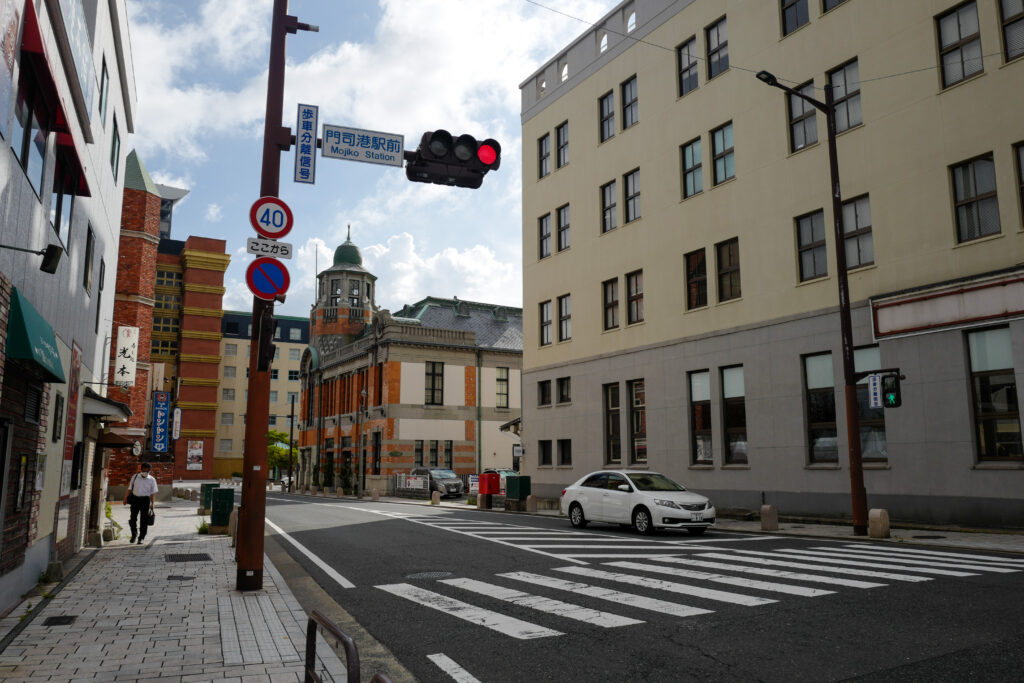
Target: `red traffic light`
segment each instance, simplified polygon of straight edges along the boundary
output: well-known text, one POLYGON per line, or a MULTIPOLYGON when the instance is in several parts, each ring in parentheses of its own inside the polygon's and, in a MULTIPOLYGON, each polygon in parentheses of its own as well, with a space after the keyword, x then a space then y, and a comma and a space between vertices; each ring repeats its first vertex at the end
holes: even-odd
POLYGON ((487 144, 481 144, 477 151, 478 159, 484 164, 489 166, 497 159, 497 153, 494 148, 487 144))

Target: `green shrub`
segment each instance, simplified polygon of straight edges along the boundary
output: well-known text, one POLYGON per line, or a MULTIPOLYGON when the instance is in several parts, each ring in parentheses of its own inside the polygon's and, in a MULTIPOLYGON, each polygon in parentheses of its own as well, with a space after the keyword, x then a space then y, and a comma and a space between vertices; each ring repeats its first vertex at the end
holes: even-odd
POLYGON ((197 532, 200 534, 210 534, 210 527, 209 522, 204 518, 197 528, 197 532))
POLYGON ((235 478, 242 478, 243 476, 242 472, 232 472, 232 477, 235 478))

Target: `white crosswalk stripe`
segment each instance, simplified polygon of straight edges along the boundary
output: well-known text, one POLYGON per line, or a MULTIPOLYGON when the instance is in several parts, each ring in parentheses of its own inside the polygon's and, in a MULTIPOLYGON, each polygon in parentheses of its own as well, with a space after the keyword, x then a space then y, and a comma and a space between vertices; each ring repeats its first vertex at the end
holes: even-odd
MULTIPOLYGON (((858 567, 868 567, 879 569, 896 570, 902 572, 916 572, 944 576, 965 577, 977 575, 970 572, 932 568, 928 567, 911 566, 904 564, 892 564, 881 562, 869 562, 861 560, 849 559, 844 560, 840 557, 831 557, 826 554, 796 549, 787 549, 768 553, 770 556, 776 557, 818 562, 820 566, 833 565, 852 565, 858 567)), ((751 551, 736 551, 745 554, 751 551)))
POLYGON ((624 583, 634 586, 650 588, 717 601, 746 606, 757 606, 777 602, 776 600, 733 593, 644 577, 600 570, 586 567, 571 566, 555 568, 553 570, 584 577, 602 579, 615 582, 624 583))
POLYGON ((605 563, 606 566, 644 571, 700 580, 771 592, 776 592, 807 597, 815 597, 835 593, 832 591, 798 586, 709 573, 680 568, 624 561, 605 563))
POLYGON ((950 559, 940 558, 933 559, 912 557, 879 552, 871 553, 859 552, 851 549, 816 546, 810 550, 826 552, 831 556, 854 557, 864 559, 877 559, 881 561, 894 561, 909 565, 933 566, 996 573, 1016 573, 1021 569, 974 563, 958 562, 950 559))
MULTIPOLYGON (((798 562, 782 559, 769 559, 776 555, 771 552, 742 551, 738 550, 734 552, 744 554, 719 553, 715 552, 698 554, 697 557, 738 561, 765 566, 775 566, 814 570, 833 573, 908 582, 921 582, 933 580, 932 578, 891 572, 881 572, 863 569, 856 569, 848 567, 815 564, 808 562, 798 562), (768 557, 758 557, 763 555, 768 557)), ((807 560, 812 558, 802 558, 807 560)))
POLYGON ((734 572, 791 579, 800 581, 866 589, 886 586, 887 584, 798 572, 759 567, 749 567, 709 561, 697 560, 692 557, 681 558, 677 557, 658 557, 658 561, 712 569, 728 570, 734 572))
POLYGON ((958 571, 959 565, 955 565, 933 562, 879 558, 871 556, 861 558, 854 554, 819 550, 790 549, 785 552, 791 556, 819 558, 823 562, 846 564, 854 564, 879 568, 895 568, 900 570, 952 576, 969 576, 976 575, 974 571, 981 571, 971 567, 964 567, 973 571, 958 571), (874 560, 871 562, 862 562, 863 559, 874 560))
POLYGON ((1024 559, 1007 558, 1007 557, 925 550, 923 549, 891 546, 879 547, 862 544, 852 544, 845 547, 866 552, 891 554, 897 556, 915 557, 958 560, 968 562, 979 562, 1001 566, 1018 567, 1024 569, 1024 559))
POLYGON ((440 583, 457 587, 482 595, 540 611, 606 628, 610 628, 643 623, 643 621, 587 608, 544 597, 531 595, 520 591, 466 578, 442 579, 440 583))
POLYGON ((524 621, 496 612, 477 607, 455 599, 405 583, 378 586, 379 589, 458 618, 490 629, 517 639, 531 639, 562 635, 563 633, 524 621))

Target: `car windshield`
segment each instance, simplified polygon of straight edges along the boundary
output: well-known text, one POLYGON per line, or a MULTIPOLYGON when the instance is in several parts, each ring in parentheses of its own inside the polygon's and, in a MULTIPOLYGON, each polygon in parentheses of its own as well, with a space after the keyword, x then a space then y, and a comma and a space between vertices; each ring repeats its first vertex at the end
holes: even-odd
POLYGON ((639 491, 686 491, 686 488, 661 474, 655 473, 632 473, 628 475, 639 491))
POLYGON ((446 469, 432 469, 431 472, 435 478, 443 479, 456 478, 458 477, 452 470, 446 469))

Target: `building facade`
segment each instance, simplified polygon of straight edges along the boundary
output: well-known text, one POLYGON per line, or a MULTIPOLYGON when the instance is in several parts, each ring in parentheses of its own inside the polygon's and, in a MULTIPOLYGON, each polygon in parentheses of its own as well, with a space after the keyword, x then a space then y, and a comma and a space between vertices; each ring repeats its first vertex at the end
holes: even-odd
POLYGON ((427 298, 392 314, 375 306, 376 278, 363 267, 360 250, 349 239, 336 250, 333 265, 318 274, 318 296, 311 314, 311 344, 301 357, 300 484, 388 491, 389 476, 419 466, 445 467, 467 474, 489 467, 511 467, 518 436, 500 429, 501 425, 520 416, 519 380, 522 339, 522 310, 453 299, 427 298))
MULTIPOLYGON (((247 402, 249 366, 252 343, 252 312, 225 311, 222 321, 219 409, 216 438, 217 450, 214 456, 214 478, 226 478, 241 474, 242 470, 245 442, 245 417, 247 402)), ((309 344, 310 321, 305 318, 286 316, 274 316, 277 323, 274 336, 275 351, 272 363, 269 394, 270 408, 268 429, 293 434, 293 439, 298 440, 298 417, 300 413, 300 370, 302 353, 309 344), (295 416, 295 427, 291 426, 293 412, 295 416)))
POLYGON ((1024 120, 1017 114, 1024 106, 1024 17, 1014 3, 994 1, 889 3, 882 0, 651 0, 622 3, 521 84, 523 133, 524 408, 525 466, 536 494, 556 499, 562 486, 602 466, 657 469, 712 497, 718 507, 753 509, 768 501, 787 514, 850 516, 850 492, 835 249, 846 254, 857 372, 896 368, 904 375, 902 408, 870 409, 865 385, 857 387, 868 506, 887 508, 894 519, 1018 526, 1024 517, 1024 471, 1017 390, 1024 378, 1024 120), (833 87, 842 200, 842 244, 834 243, 826 118, 817 109, 754 78, 761 69, 819 101, 833 87))
POLYGON ((125 405, 105 397, 107 338, 113 307, 111 274, 117 252, 125 155, 120 141, 133 131, 136 100, 124 2, 45 2, 41 0, 1 0, 0 5, 0 140, 5 148, 0 160, 0 463, 0 613, 20 599, 52 561, 64 561, 100 533, 106 464, 103 424, 129 416, 125 405))

